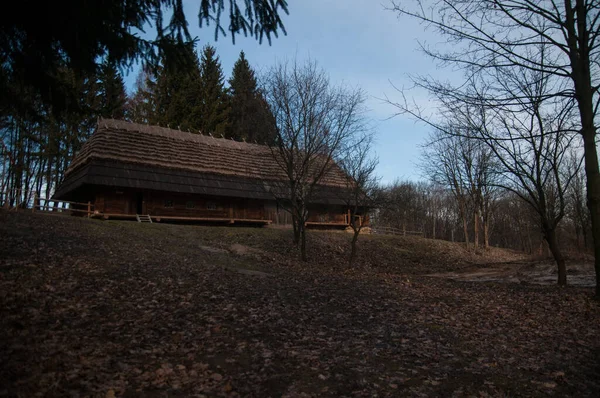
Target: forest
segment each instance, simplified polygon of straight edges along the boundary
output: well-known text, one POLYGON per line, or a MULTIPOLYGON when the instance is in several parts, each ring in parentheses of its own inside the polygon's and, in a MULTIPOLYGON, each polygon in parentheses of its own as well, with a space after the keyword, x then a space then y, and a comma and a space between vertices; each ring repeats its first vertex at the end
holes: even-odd
MULTIPOLYGON (((242 51, 227 81, 214 47, 205 46, 199 55, 192 46, 186 46, 174 56, 165 57, 156 68, 146 67, 140 70, 132 93, 128 94, 119 68, 106 60, 96 73, 82 78, 71 71, 64 70, 64 82, 78 101, 58 115, 41 102, 30 101, 37 106, 35 114, 15 108, 6 110, 1 120, 2 155, 0 189, 3 207, 30 206, 35 196, 50 198, 71 160, 82 144, 93 132, 98 118, 113 118, 173 128, 194 133, 204 132, 236 140, 272 144, 277 140, 276 118, 267 100, 269 83, 262 84, 242 51)), ((540 219, 539 208, 526 197, 529 186, 510 186, 511 174, 490 147, 479 141, 434 130, 421 153, 422 181, 398 181, 385 185, 371 186, 374 226, 388 227, 434 239, 463 242, 477 250, 491 246, 509 248, 541 256, 550 254, 540 219)), ((560 248, 569 252, 590 252, 592 243, 590 214, 586 206, 585 174, 572 146, 563 142, 551 147, 560 152, 562 163, 545 162, 540 169, 547 174, 555 171, 568 179, 561 184, 545 175, 540 189, 550 195, 546 211, 552 215, 560 248)), ((374 162, 368 174, 369 184, 376 180, 374 162)), ((518 159, 523 164, 535 164, 534 157, 518 159)), ((371 146, 362 144, 364 150, 371 152, 371 146)), ((536 176, 530 176, 535 189, 536 176)), ((342 166, 345 160, 336 153, 342 166)), ((534 141, 529 143, 534 147, 540 143, 534 141)), ((539 148, 540 154, 548 148, 539 148)))
POLYGON ((258 86, 255 74, 242 51, 228 81, 225 80, 219 59, 212 46, 204 46, 200 60, 192 46, 187 46, 177 56, 177 62, 165 57, 156 69, 144 68, 140 71, 134 91, 128 96, 120 70, 114 63, 104 62, 96 73, 81 77, 68 70, 63 71, 64 83, 78 101, 59 113, 32 98, 31 103, 37 108, 21 112, 18 108, 5 108, 0 120, 0 135, 2 146, 0 170, 0 188, 2 205, 27 207, 32 203, 34 196, 50 198, 74 155, 93 132, 99 118, 112 118, 179 129, 196 133, 200 131, 238 140, 263 143, 272 142, 275 136, 274 119, 258 86))

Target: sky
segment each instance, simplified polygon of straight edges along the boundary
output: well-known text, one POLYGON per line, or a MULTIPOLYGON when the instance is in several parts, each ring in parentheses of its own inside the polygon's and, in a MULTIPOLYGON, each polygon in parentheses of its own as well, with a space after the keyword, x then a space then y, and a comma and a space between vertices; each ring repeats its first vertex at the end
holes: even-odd
MULTIPOLYGON (((242 49, 253 68, 259 73, 282 61, 296 59, 301 62, 308 59, 314 60, 329 76, 332 83, 362 88, 367 94, 367 115, 376 132, 376 144, 374 149, 379 159, 377 173, 384 184, 399 179, 421 179, 418 165, 420 152, 429 131, 427 127, 404 115, 393 116, 397 109, 381 100, 387 96, 392 100, 400 101, 400 94, 392 87, 411 87, 410 75, 440 75, 441 71, 436 68, 434 62, 419 50, 419 41, 433 42, 440 39, 423 28, 417 21, 404 17, 400 18, 393 12, 385 9, 390 0, 288 0, 289 14, 281 16, 288 35, 273 39, 271 46, 266 40, 260 45, 257 40, 238 35, 234 46, 229 35, 214 41, 214 27, 198 27, 197 14, 198 1, 184 0, 191 35, 198 38, 198 49, 207 44, 213 45, 217 50, 227 80, 242 49)), ((422 94, 409 91, 409 97, 414 97, 420 105, 427 106, 429 100, 422 94)), ((126 77, 126 83, 129 90, 133 88, 137 72, 133 70, 126 77)))

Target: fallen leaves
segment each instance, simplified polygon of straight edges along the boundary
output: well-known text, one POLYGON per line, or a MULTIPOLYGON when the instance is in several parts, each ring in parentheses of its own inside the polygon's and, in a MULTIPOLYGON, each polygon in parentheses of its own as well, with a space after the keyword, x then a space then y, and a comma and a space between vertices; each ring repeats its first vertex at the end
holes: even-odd
POLYGON ((448 243, 426 242, 420 250, 416 239, 375 237, 368 243, 373 250, 357 269, 346 269, 345 248, 337 242, 346 235, 318 233, 322 243, 311 241, 313 250, 330 246, 333 252, 313 253, 314 262, 302 264, 286 248, 287 231, 162 225, 140 226, 135 223, 106 223, 70 218, 0 213, 0 325, 0 396, 98 396, 108 398, 156 392, 158 396, 265 397, 366 396, 596 396, 600 394, 600 377, 597 362, 600 346, 600 311, 585 289, 486 283, 463 283, 424 277, 430 271, 452 270, 460 256, 460 248, 445 256, 448 243), (388 253, 374 250, 384 244, 396 248, 388 253), (31 224, 26 235, 14 225, 31 224), (239 239, 234 255, 228 248, 239 239))

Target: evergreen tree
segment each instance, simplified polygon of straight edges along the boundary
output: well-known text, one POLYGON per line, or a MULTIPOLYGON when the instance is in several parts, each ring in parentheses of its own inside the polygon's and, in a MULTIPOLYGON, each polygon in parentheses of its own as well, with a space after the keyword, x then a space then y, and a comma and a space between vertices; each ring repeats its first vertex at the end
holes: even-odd
POLYGON ((155 105, 154 92, 156 84, 154 75, 149 68, 142 68, 136 78, 135 89, 134 93, 128 98, 126 106, 125 118, 131 122, 149 124, 155 112, 155 105))
POLYGON ((278 135, 277 131, 276 120, 266 99, 262 91, 258 90, 256 100, 255 98, 256 107, 255 116, 253 120, 256 127, 254 137, 250 137, 251 140, 255 140, 256 142, 271 145, 275 144, 278 135))
MULTIPOLYGON (((156 65, 161 55, 176 49, 186 42, 194 42, 187 28, 190 21, 187 17, 181 0, 140 0, 118 1, 89 0, 91 1, 46 2, 16 1, 0 15, 0 56, 2 66, 0 70, 0 108, 7 107, 27 108, 28 113, 36 111, 34 103, 19 93, 24 89, 29 90, 55 112, 62 112, 77 101, 76 94, 64 86, 60 73, 63 68, 72 70, 79 75, 95 74, 105 54, 110 54, 118 67, 131 66, 134 61, 156 65), (148 25, 156 29, 156 37, 139 36, 148 25)), ((200 0, 197 5, 199 26, 211 24, 216 36, 225 32, 224 25, 233 39, 240 31, 261 41, 266 37, 269 42, 281 32, 285 33, 280 14, 288 12, 286 0, 265 1, 261 0, 200 0)))
POLYGON ((273 143, 277 135, 275 127, 275 120, 266 101, 259 89, 255 75, 247 60, 243 51, 242 51, 234 66, 231 79, 229 80, 231 95, 231 120, 232 126, 230 134, 235 139, 243 139, 251 142, 255 141, 259 143, 273 143))
POLYGON ((199 114, 201 117, 201 124, 200 129, 205 134, 228 135, 231 125, 229 120, 230 114, 230 104, 228 94, 224 86, 224 78, 219 58, 216 54, 215 48, 211 46, 206 46, 203 50, 200 68, 201 72, 200 97, 200 103, 199 114))
POLYGON ((123 79, 114 63, 107 61, 101 65, 98 77, 98 85, 99 107, 98 111, 100 116, 106 118, 123 119, 125 116, 125 105, 127 101, 127 96, 123 79))
POLYGON ((190 44, 181 52, 165 58, 158 70, 156 81, 153 92, 154 109, 148 121, 153 124, 158 124, 176 129, 189 130, 202 128, 201 109, 201 83, 200 69, 197 54, 190 44))

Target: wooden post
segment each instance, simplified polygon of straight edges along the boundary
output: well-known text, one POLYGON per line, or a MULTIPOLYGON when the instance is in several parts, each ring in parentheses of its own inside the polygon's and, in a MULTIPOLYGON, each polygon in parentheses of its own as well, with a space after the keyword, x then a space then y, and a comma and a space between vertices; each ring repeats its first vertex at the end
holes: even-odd
POLYGON ((37 193, 34 194, 34 199, 32 208, 32 212, 35 213, 36 210, 37 200, 38 202, 37 193))
POLYGON ((347 220, 346 224, 349 225, 350 225, 351 221, 352 221, 351 218, 351 213, 350 209, 348 209, 347 214, 347 220))
POLYGON ((89 200, 87 203, 87 217, 89 218, 91 215, 91 203, 89 200))

